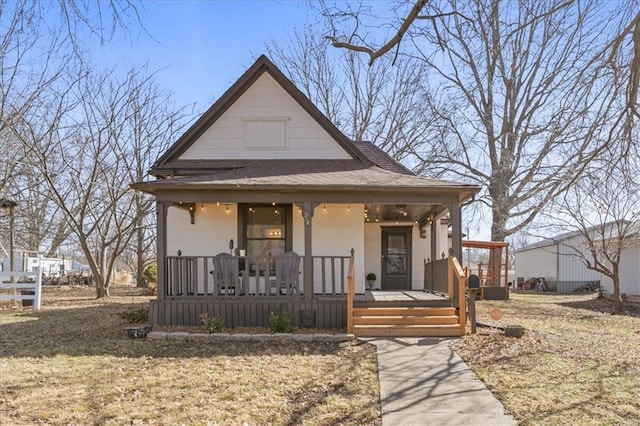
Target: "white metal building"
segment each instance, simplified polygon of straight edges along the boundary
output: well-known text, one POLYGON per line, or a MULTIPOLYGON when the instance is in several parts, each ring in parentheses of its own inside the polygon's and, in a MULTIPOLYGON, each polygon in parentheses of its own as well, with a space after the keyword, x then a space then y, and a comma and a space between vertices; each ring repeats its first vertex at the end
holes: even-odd
MULTIPOLYGON (((626 296, 627 301, 640 302, 640 246, 638 246, 624 249, 621 255, 620 267, 619 271, 620 277, 620 293, 626 296)), ((606 293, 613 294, 613 284, 611 279, 603 274, 600 279, 606 293)))
POLYGON ((563 293, 571 292, 587 283, 600 280, 600 274, 587 268, 579 257, 575 255, 575 249, 580 250, 583 239, 579 232, 570 232, 547 239, 519 249, 515 250, 516 273, 517 279, 544 278, 553 290, 563 293))

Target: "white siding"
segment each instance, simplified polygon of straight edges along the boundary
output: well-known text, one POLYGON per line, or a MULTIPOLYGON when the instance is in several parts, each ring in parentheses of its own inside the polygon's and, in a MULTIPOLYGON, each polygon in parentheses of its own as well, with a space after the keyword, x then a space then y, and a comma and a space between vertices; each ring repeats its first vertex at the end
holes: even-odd
POLYGON ((438 242, 436 251, 437 255, 436 259, 442 258, 442 253, 444 253, 447 257, 449 253, 449 249, 451 246, 451 240, 449 237, 448 225, 442 223, 439 219, 437 222, 437 236, 438 234, 437 240, 438 242))
MULTIPOLYGON (((312 243, 314 256, 349 256, 352 247, 355 251, 355 293, 365 293, 365 246, 364 205, 326 204, 326 211, 323 204, 316 207, 312 221, 312 243)), ((314 282, 319 282, 320 272, 317 267, 314 271, 315 278, 314 282)), ((314 291, 319 291, 320 287, 316 287, 314 291)))
POLYGON ((558 250, 559 254, 558 258, 559 266, 559 281, 573 282, 584 281, 595 281, 600 279, 600 274, 594 271, 587 269, 584 263, 577 254, 575 250, 583 250, 580 246, 584 237, 580 236, 565 241, 560 245, 558 250))
POLYGON ((229 240, 234 239, 234 247, 237 247, 237 205, 231 204, 218 206, 214 204, 205 204, 203 209, 201 204, 196 205, 195 223, 191 225, 189 213, 185 210, 173 206, 168 209, 167 220, 167 255, 176 256, 179 249, 184 256, 213 256, 221 252, 229 252, 229 240))
POLYGON ((516 259, 516 277, 522 277, 526 280, 533 277, 543 277, 548 281, 557 281, 557 249, 556 244, 517 252, 515 255, 516 259))
MULTIPOLYGON (((632 247, 624 250, 621 258, 620 269, 620 289, 621 293, 626 293, 627 295, 640 296, 640 247, 632 247)), ((604 287, 606 293, 613 293, 613 285, 612 280, 602 274, 600 277, 601 283, 604 287)))
MULTIPOLYGON (((430 232, 427 230, 427 238, 420 238, 420 228, 413 222, 407 222, 405 223, 399 223, 394 226, 412 226, 412 279, 411 288, 414 290, 422 290, 424 287, 424 259, 430 258, 430 232)), ((381 288, 381 256, 382 232, 380 223, 365 223, 365 267, 366 273, 373 272, 378 278, 375 285, 376 290, 381 288)), ((393 226, 385 224, 384 226, 393 226)))
POLYGON ((180 158, 185 159, 347 159, 351 158, 333 138, 268 74, 264 73, 180 158))

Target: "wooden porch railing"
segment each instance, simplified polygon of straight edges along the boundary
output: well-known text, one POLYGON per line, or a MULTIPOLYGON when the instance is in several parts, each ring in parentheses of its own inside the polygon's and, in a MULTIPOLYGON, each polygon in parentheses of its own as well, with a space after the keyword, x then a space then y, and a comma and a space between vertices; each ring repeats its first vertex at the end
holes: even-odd
MULTIPOLYGON (((234 256, 230 257, 233 265, 230 278, 231 285, 220 285, 214 277, 214 264, 215 256, 167 256, 164 263, 165 271, 165 283, 164 296, 171 298, 188 297, 199 297, 234 298, 241 296, 279 298, 290 297, 299 297, 305 292, 304 278, 304 256, 300 256, 300 265, 299 278, 296 286, 289 291, 272 291, 272 285, 275 279, 275 266, 281 257, 250 257, 234 256)), ((335 296, 343 296, 347 294, 348 264, 349 256, 313 256, 312 285, 312 295, 335 296)))
POLYGON ((447 285, 448 267, 448 258, 444 258, 429 262, 425 262, 424 289, 432 293, 448 294, 449 290, 447 285))
POLYGON ((348 266, 347 261, 353 258, 353 254, 351 257, 347 256, 312 256, 313 262, 314 293, 325 295, 343 295, 347 294, 347 287, 348 275, 347 270, 348 266))
POLYGON ((458 260, 455 256, 450 256, 448 259, 448 290, 449 298, 453 299, 457 294, 459 306, 459 323, 461 336, 465 333, 466 319, 466 299, 465 295, 466 283, 467 278, 465 273, 458 260), (457 278, 458 284, 457 288, 454 287, 454 276, 457 278))

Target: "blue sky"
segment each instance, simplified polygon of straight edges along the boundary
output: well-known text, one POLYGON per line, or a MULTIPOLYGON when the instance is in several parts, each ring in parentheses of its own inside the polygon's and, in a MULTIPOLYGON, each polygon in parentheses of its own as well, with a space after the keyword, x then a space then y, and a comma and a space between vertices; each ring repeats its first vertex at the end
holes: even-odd
POLYGON ((174 98, 177 106, 195 103, 197 112, 202 112, 222 94, 254 61, 260 54, 265 53, 265 43, 278 39, 287 39, 294 30, 303 28, 307 23, 320 25, 321 20, 306 2, 293 0, 269 1, 240 1, 164 1, 144 3, 141 16, 147 32, 133 30, 127 40, 117 39, 97 48, 94 54, 97 60, 104 61, 107 67, 126 68, 148 64, 151 71, 158 70, 157 81, 162 88, 174 93, 174 98))

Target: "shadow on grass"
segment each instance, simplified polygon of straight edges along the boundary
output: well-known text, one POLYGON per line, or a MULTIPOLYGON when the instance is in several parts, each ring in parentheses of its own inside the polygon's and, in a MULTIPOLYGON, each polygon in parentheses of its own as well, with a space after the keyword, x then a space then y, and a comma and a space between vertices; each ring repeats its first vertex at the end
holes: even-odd
MULTIPOLYGON (((574 301, 559 303, 559 305, 571 308, 588 310, 599 313, 610 314, 614 314, 614 302, 605 298, 595 298, 587 300, 574 301)), ((625 304, 624 311, 621 315, 631 317, 640 318, 640 305, 636 304, 625 304)))
POLYGON ((246 356, 270 354, 311 354, 316 355, 333 354, 339 350, 340 344, 317 342, 280 342, 194 342, 164 341, 128 338, 123 328, 132 325, 122 318, 122 314, 133 309, 147 306, 146 303, 123 304, 119 303, 101 303, 94 306, 36 311, 29 310, 11 311, 0 311, 0 357, 50 357, 58 355, 81 356, 145 357, 160 358, 177 357, 240 356, 246 356))

